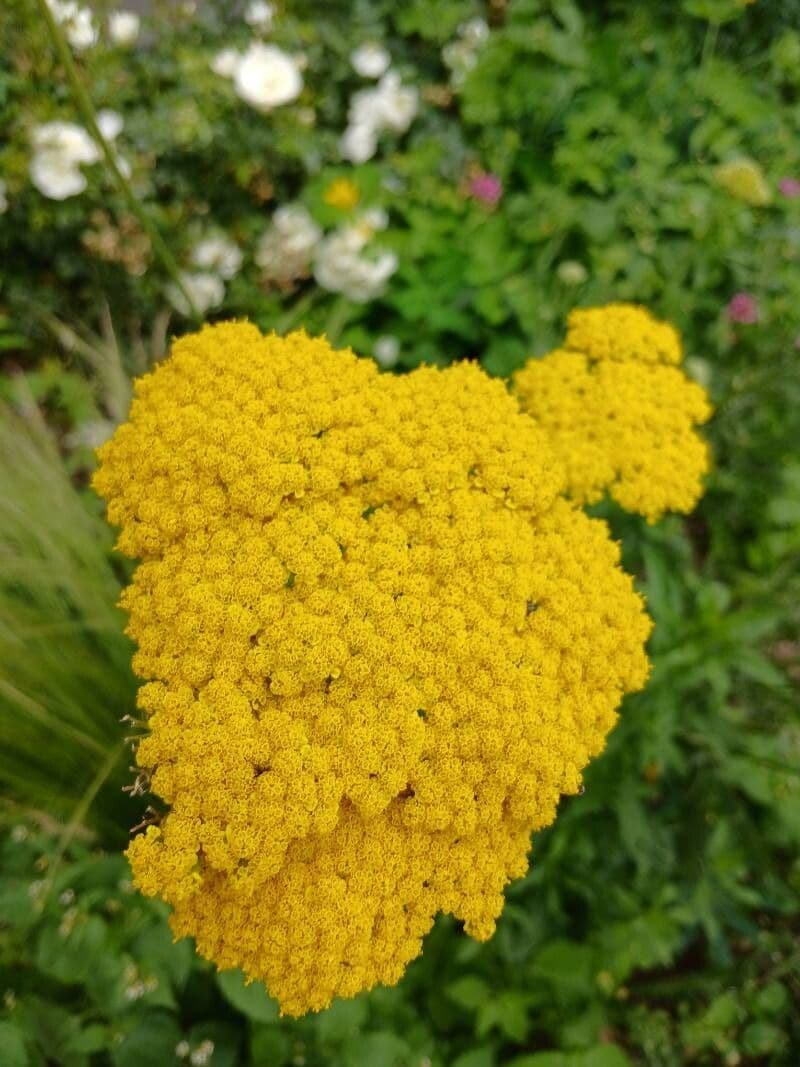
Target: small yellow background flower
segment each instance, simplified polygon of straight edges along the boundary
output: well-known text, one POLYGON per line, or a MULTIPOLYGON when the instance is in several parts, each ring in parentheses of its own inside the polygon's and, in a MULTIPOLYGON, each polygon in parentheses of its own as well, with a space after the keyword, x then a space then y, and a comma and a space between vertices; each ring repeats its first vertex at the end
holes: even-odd
POLYGON ((327 205, 347 211, 354 209, 358 205, 360 198, 360 192, 357 185, 350 179, 342 177, 335 180, 326 188, 323 198, 327 205))

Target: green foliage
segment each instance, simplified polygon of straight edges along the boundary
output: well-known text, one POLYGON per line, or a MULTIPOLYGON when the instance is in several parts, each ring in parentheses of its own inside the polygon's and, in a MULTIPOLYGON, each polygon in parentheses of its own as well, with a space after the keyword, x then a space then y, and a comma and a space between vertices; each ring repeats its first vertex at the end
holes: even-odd
POLYGON ((104 829, 109 836, 124 840, 124 823, 134 814, 120 789, 128 777, 129 756, 120 719, 133 711, 135 686, 129 665, 131 646, 122 633, 124 619, 116 607, 121 584, 110 556, 113 538, 94 499, 86 499, 77 491, 63 465, 50 434, 35 414, 22 419, 7 408, 0 410, 0 781, 6 800, 74 823, 69 833, 87 825, 104 829))
POLYGON ((232 5, 162 6, 159 29, 130 50, 103 44, 78 56, 93 101, 125 116, 118 149, 131 164, 133 186, 184 268, 199 237, 216 228, 236 240, 245 258, 215 316, 247 314, 265 328, 304 324, 370 352, 381 335, 399 339, 401 369, 469 356, 501 376, 558 341, 570 307, 614 299, 639 300, 679 325, 687 341, 688 371, 710 388, 717 413, 708 429, 716 463, 697 514, 651 526, 602 505, 656 622, 647 690, 626 703, 606 751, 588 770, 584 795, 564 801, 556 825, 534 839, 531 871, 512 887, 495 938, 479 946, 443 917, 402 983, 297 1022, 281 1021, 264 989, 233 972, 217 975, 182 942, 173 946, 162 907, 131 892, 123 858, 109 853, 144 814, 146 798, 126 799, 119 787, 132 781, 119 720, 134 709, 129 648, 115 604, 123 573, 86 482, 93 443, 126 412, 130 380, 163 352, 166 333, 189 326, 168 309, 161 265, 135 245, 136 229, 99 166, 86 167, 87 191, 64 201, 47 200, 29 181, 32 129, 53 117, 79 121, 43 30, 25 0, 12 0, 0 10, 0 38, 15 40, 0 61, 0 166, 10 206, 0 217, 0 355, 0 398, 18 409, 0 414, 0 782, 16 821, 0 853, 0 1059, 4 1066, 180 1064, 213 1041, 210 1065, 512 1067, 782 1067, 800 1060, 800 775, 799 771, 800 435, 800 199, 780 194, 779 180, 800 175, 800 5, 711 0, 642 4, 531 0, 485 5, 467 0, 397 3, 301 0, 284 6, 269 39, 308 58, 299 102, 260 116, 208 64, 219 48, 244 47, 253 35, 232 5), (326 231, 351 217, 324 199, 332 180, 352 179, 363 207, 383 207, 390 221, 381 238, 400 263, 382 297, 354 304, 303 277, 284 288, 265 284, 253 255, 275 205, 300 201, 326 231), (405 136, 386 139, 367 164, 344 164, 337 146, 351 93, 365 86, 348 65, 351 47, 369 38, 387 42, 395 67, 421 91, 421 109, 405 136), (466 20, 490 12, 491 31, 462 80, 452 79, 442 55, 466 20), (744 157, 757 161, 770 194, 763 204, 739 199, 715 176, 718 164, 744 157), (486 206, 467 192, 474 167, 495 173, 504 182, 500 203, 486 206), (737 290, 758 298, 759 322, 733 325, 724 310, 737 290))
MULTIPOLYGON (((203 234, 223 229, 244 252, 244 261, 215 316, 248 315, 265 327, 303 323, 370 347, 379 333, 399 338, 402 366, 480 356, 494 373, 506 373, 559 338, 565 313, 572 305, 625 297, 645 302, 682 328, 691 352, 734 358, 752 327, 734 333, 723 312, 737 290, 753 292, 776 347, 789 351, 800 329, 797 259, 800 202, 777 191, 781 178, 800 175, 797 129, 799 38, 792 4, 715 0, 629 5, 582 5, 573 0, 517 0, 494 8, 491 32, 463 77, 453 79, 445 58, 464 21, 486 12, 477 0, 444 0, 430 19, 428 4, 292 3, 276 18, 269 40, 306 59, 304 92, 296 102, 261 116, 209 65, 220 48, 246 48, 253 32, 229 4, 207 3, 189 16, 172 4, 159 13, 158 34, 144 34, 135 49, 103 45, 78 53, 81 72, 97 107, 114 107, 125 120, 117 148, 132 167, 132 186, 182 267, 190 270, 192 250, 203 234), (254 258, 275 206, 303 202, 327 230, 354 213, 324 203, 325 188, 345 173, 357 184, 363 206, 380 206, 389 213, 389 228, 380 240, 398 253, 400 266, 383 296, 364 304, 351 303, 302 278, 283 288, 266 283, 254 258), (342 161, 339 143, 352 93, 371 84, 353 74, 348 53, 365 38, 387 41, 396 70, 421 93, 420 109, 406 136, 383 139, 375 159, 354 166, 342 161), (729 192, 714 177, 717 164, 744 157, 758 161, 771 195, 757 207, 729 192), (469 197, 468 177, 476 167, 502 178, 504 195, 494 208, 469 197)), ((26 0, 11 0, 0 15, 2 32, 16 41, 0 70, 0 127, 8 132, 0 157, 10 207, 0 218, 0 301, 8 322, 6 342, 38 332, 37 344, 18 349, 21 361, 36 361, 44 312, 93 324, 99 290, 130 335, 167 308, 163 267, 140 242, 139 227, 99 166, 84 167, 88 190, 56 202, 32 186, 29 171, 35 125, 57 118, 81 122, 42 26, 30 17, 26 0)))
MULTIPOLYGON (((798 958, 791 931, 766 922, 737 936, 735 970, 725 964, 658 968, 686 954, 685 917, 676 892, 662 885, 659 903, 630 920, 619 920, 579 941, 550 935, 547 926, 558 919, 554 888, 545 893, 531 885, 517 889, 496 941, 483 949, 465 942, 447 920, 438 923, 424 957, 414 964, 403 986, 336 1003, 327 1011, 297 1021, 279 1020, 276 1006, 258 982, 246 987, 237 971, 219 974, 195 956, 188 941, 172 943, 163 906, 134 893, 123 858, 72 844, 61 862, 52 864, 58 840, 29 822, 4 828, 0 853, 0 982, 6 991, 0 1029, 0 1053, 4 1067, 112 1065, 116 1067, 178 1063, 207 1052, 212 1067, 290 1067, 302 1056, 307 1064, 402 1067, 429 1063, 435 1067, 628 1067, 632 1064, 786 1063, 798 1039, 796 1011, 792 1003, 798 958)), ((599 908, 600 888, 586 883, 582 894, 599 908)), ((554 866, 553 846, 546 841, 540 862, 554 866)), ((616 889, 614 911, 633 895, 616 889)), ((576 893, 564 876, 560 896, 576 893)))

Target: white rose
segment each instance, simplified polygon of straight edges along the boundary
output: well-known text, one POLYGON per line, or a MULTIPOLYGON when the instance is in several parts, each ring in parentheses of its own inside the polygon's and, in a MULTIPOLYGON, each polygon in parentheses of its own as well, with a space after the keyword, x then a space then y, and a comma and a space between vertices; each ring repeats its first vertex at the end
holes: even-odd
POLYGON ((366 227, 370 237, 374 231, 383 230, 388 226, 389 219, 386 211, 382 208, 378 207, 368 209, 361 214, 358 225, 366 227))
POLYGON ((30 163, 29 172, 34 186, 44 195, 51 199, 62 200, 80 193, 86 188, 86 179, 80 168, 80 164, 91 164, 100 160, 100 150, 84 128, 73 123, 58 121, 53 121, 36 127, 33 134, 34 153, 30 163))
POLYGON ((91 11, 87 8, 82 8, 73 0, 47 0, 51 12, 56 22, 63 26, 69 43, 77 50, 81 50, 91 46, 98 41, 98 30, 93 24, 91 11))
POLYGON ((348 121, 350 126, 360 126, 378 130, 382 123, 382 102, 379 88, 370 88, 357 91, 351 98, 348 110, 348 121))
POLYGON ((385 250, 380 252, 372 259, 365 259, 366 268, 365 275, 372 290, 361 299, 369 299, 380 294, 383 290, 387 281, 396 271, 399 264, 397 255, 392 251, 385 250))
POLYGON ((472 45, 467 41, 460 39, 449 43, 443 48, 442 55, 443 62, 450 70, 453 79, 456 85, 463 84, 467 74, 477 65, 478 57, 472 45))
POLYGON ((56 22, 63 24, 73 18, 78 10, 78 3, 72 0, 47 0, 47 4, 56 22))
POLYGON ((308 253, 321 239, 322 231, 305 208, 300 205, 288 205, 277 209, 273 217, 276 228, 281 237, 285 248, 292 253, 308 253))
MULTIPOLYGON (((224 283, 217 275, 205 272, 182 272, 180 276, 184 289, 188 292, 197 313, 201 315, 211 308, 219 305, 224 298, 225 290, 224 283)), ((191 313, 184 294, 176 283, 171 283, 167 286, 166 293, 168 298, 178 312, 187 316, 191 313)))
POLYGON ((416 114, 418 105, 418 95, 416 89, 412 87, 405 87, 401 85, 399 76, 396 72, 390 71, 382 78, 377 90, 378 94, 378 105, 383 125, 394 132, 402 133, 407 130, 416 114))
POLYGON ((360 76, 370 78, 378 78, 385 73, 390 63, 391 58, 387 50, 377 43, 373 42, 368 42, 361 45, 350 54, 350 61, 353 68, 360 76))
POLYGON ((355 226, 341 227, 324 239, 318 249, 314 265, 314 276, 319 285, 331 291, 339 292, 355 302, 365 302, 381 294, 388 279, 398 267, 397 257, 393 252, 384 250, 372 255, 364 251, 368 239, 363 227, 355 226))
POLYGON ((140 28, 140 18, 136 13, 127 11, 117 11, 110 14, 108 20, 109 35, 113 43, 124 47, 134 44, 138 37, 140 28))
MULTIPOLYGON (((106 141, 113 141, 123 129, 123 119, 118 113, 110 109, 102 109, 97 116, 98 127, 106 141)), ((130 177, 131 169, 129 162, 119 155, 115 153, 115 160, 118 168, 124 177, 130 177)))
POLYGON ((235 88, 241 98, 259 110, 266 111, 295 99, 302 91, 303 79, 292 58, 276 46, 255 42, 250 46, 238 65, 234 75, 235 88))
POLYGON ((37 152, 48 152, 62 155, 66 161, 72 165, 83 163, 96 163, 100 157, 100 152, 95 142, 84 128, 74 123, 59 120, 55 120, 38 126, 34 131, 33 138, 34 146, 37 152))
POLYGON ((385 129, 399 134, 407 130, 416 114, 418 106, 418 95, 416 89, 402 85, 398 73, 388 70, 376 87, 356 92, 351 99, 348 111, 348 125, 340 140, 340 151, 343 157, 353 163, 362 163, 373 157, 377 149, 378 135, 385 129))
POLYGON ((87 8, 79 8, 72 17, 65 24, 65 30, 67 38, 72 47, 79 51, 86 49, 97 43, 99 32, 93 21, 91 11, 87 8))
POLYGON ((242 261, 242 253, 237 244, 223 235, 208 237, 200 241, 194 248, 192 252, 192 264, 206 271, 214 272, 224 279, 229 280, 239 271, 242 261))
POLYGON ((363 255, 353 262, 341 290, 343 294, 353 301, 363 303, 381 295, 388 279, 397 269, 397 257, 393 252, 385 251, 378 253, 373 259, 363 255))
POLYGON ((348 125, 340 139, 339 147, 342 157, 350 162, 357 164, 365 162, 373 157, 377 149, 377 134, 372 124, 362 123, 348 125))
POLYGON ((230 78, 234 77, 242 58, 239 52, 236 49, 228 47, 215 54, 210 64, 212 71, 220 76, 230 78))
POLYGON ((245 21, 251 26, 257 29, 264 30, 268 30, 271 26, 275 12, 273 6, 263 0, 254 0, 249 5, 245 13, 245 21))
POLYGON ((489 26, 483 18, 474 18, 459 26, 457 38, 446 45, 443 50, 442 55, 443 62, 451 70, 451 84, 457 88, 463 85, 469 72, 476 66, 478 59, 478 51, 488 38, 490 31, 489 26))
POLYGON ((32 183, 46 197, 56 200, 63 200, 80 193, 86 188, 87 181, 83 173, 76 165, 72 164, 61 154, 45 151, 34 155, 30 164, 29 171, 32 183))
POLYGON ((461 37, 475 46, 479 45, 486 41, 490 32, 487 22, 482 18, 476 17, 459 26, 458 32, 461 37))
POLYGON ((398 339, 391 335, 384 335, 376 339, 373 350, 373 354, 376 361, 382 367, 387 369, 395 365, 399 357, 400 347, 398 339))
POLYGON ((97 123, 101 133, 106 140, 114 140, 122 130, 123 126, 123 119, 118 113, 110 109, 102 109, 97 116, 97 123))
POLYGON ((285 205, 275 210, 271 226, 262 237, 257 247, 254 258, 265 279, 280 282, 289 282, 307 273, 313 251, 322 237, 322 231, 302 205, 285 205))

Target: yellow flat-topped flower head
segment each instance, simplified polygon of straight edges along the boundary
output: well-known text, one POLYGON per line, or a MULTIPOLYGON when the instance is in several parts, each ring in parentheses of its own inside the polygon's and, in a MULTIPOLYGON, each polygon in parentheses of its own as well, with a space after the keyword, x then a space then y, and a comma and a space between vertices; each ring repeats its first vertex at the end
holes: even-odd
POLYGON ((530 833, 552 822, 561 794, 577 792, 585 763, 602 749, 622 694, 642 687, 649 669, 643 646, 651 626, 604 523, 590 519, 564 497, 564 472, 545 435, 506 389, 471 363, 395 376, 305 333, 264 336, 252 325, 228 322, 175 342, 170 359, 139 381, 128 421, 102 449, 95 484, 120 532, 119 548, 141 561, 124 596, 149 731, 136 756, 169 811, 161 822, 133 839, 128 852, 138 888, 170 903, 175 935, 193 935, 203 956, 265 982, 285 1013, 297 1016, 376 985, 397 983, 439 911, 455 915, 478 940, 490 937, 503 906, 503 887, 527 869, 530 833))
POLYGON ((613 303, 600 307, 575 309, 568 314, 567 333, 564 347, 570 350, 581 352, 591 361, 609 360, 653 364, 679 365, 682 360, 683 352, 679 333, 671 324, 655 318, 645 307, 628 303, 613 303))
POLYGON ((607 493, 626 509, 643 515, 652 522, 668 511, 690 512, 702 493, 702 482, 710 462, 709 448, 696 429, 710 417, 711 407, 704 389, 686 376, 679 366, 683 355, 679 336, 672 326, 653 317, 646 309, 626 304, 612 304, 605 307, 575 310, 570 314, 565 344, 540 359, 532 359, 514 376, 513 383, 522 407, 547 435, 554 450, 565 465, 570 497, 581 504, 595 503, 607 493))

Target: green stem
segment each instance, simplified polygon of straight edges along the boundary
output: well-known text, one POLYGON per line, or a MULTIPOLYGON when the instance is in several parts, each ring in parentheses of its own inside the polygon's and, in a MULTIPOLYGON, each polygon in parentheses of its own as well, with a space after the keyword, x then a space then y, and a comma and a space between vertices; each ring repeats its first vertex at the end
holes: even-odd
POLYGON ((137 219, 149 239, 154 252, 163 267, 183 296, 192 319, 199 323, 201 317, 182 279, 178 265, 157 227, 140 203, 128 180, 121 170, 114 152, 99 128, 94 107, 76 66, 69 45, 61 27, 55 18, 46 0, 37 0, 39 8, 64 69, 75 99, 76 104, 88 131, 102 152, 108 171, 131 212, 137 219))
POLYGON ((61 833, 55 855, 48 869, 46 890, 39 900, 39 907, 43 908, 54 886, 56 877, 68 848, 80 828, 87 813, 98 793, 112 773, 119 760, 125 751, 125 743, 119 743, 111 749, 75 808, 68 822, 61 833))
POLYGON ((339 297, 334 303, 326 321, 325 326, 323 331, 329 342, 333 345, 337 344, 340 336, 350 317, 352 312, 352 305, 345 297, 339 297))
POLYGON ((311 288, 302 296, 295 303, 277 322, 274 327, 276 333, 283 335, 296 327, 298 322, 302 322, 308 312, 315 301, 317 294, 316 288, 311 288))
POLYGON ((711 61, 714 55, 716 47, 719 31, 719 24, 713 22, 709 22, 702 47, 701 60, 700 64, 701 68, 705 68, 711 61))

